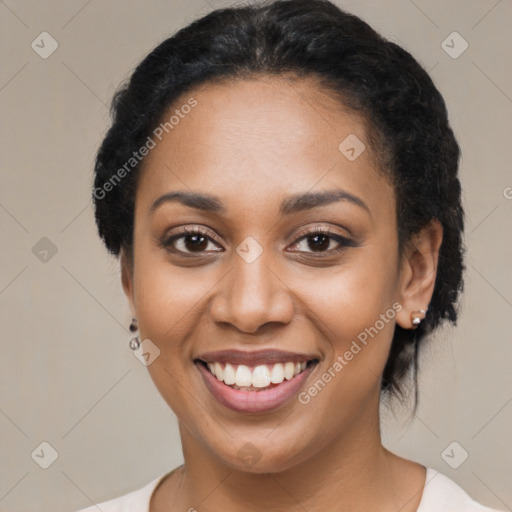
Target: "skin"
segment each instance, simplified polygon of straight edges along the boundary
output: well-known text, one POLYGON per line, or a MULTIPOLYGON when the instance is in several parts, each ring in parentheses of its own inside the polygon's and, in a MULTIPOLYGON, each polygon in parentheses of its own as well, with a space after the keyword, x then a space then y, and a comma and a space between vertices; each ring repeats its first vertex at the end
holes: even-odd
POLYGON ((435 220, 413 239, 399 258, 394 190, 378 167, 368 139, 365 120, 344 108, 312 79, 291 80, 284 77, 260 77, 231 83, 206 84, 189 92, 173 105, 173 110, 193 96, 199 104, 147 155, 136 195, 133 260, 121 252, 122 282, 134 317, 138 319, 141 340, 149 339, 160 349, 160 355, 148 368, 152 380, 178 418, 185 463, 163 481, 151 498, 151 511, 189 510, 258 511, 416 511, 425 482, 425 467, 394 455, 382 446, 379 425, 380 382, 390 347, 395 322, 410 330, 412 311, 427 308, 433 292, 442 228, 435 220), (307 405, 293 399, 280 409, 258 414, 237 413, 218 403, 205 386, 192 360, 203 352, 226 349, 251 350, 273 348, 314 354, 320 361, 302 389, 307 389, 344 353, 363 330, 372 325, 397 301, 403 308, 307 405), (292 194, 342 189, 363 200, 370 211, 345 200, 282 216, 278 205, 292 194), (200 210, 175 202, 165 202, 151 213, 151 204, 163 194, 175 191, 192 191, 216 195, 226 209, 221 213, 200 210), (166 249, 160 243, 185 225, 205 228, 211 240, 195 253, 184 237, 166 249), (334 239, 319 252, 303 230, 320 227, 352 240, 354 245, 342 245, 334 239), (350 134, 356 134, 367 148, 355 161, 349 161, 337 147, 350 134), (248 236, 256 239, 264 252, 250 265, 235 250, 248 236), (246 467, 237 452, 251 442, 261 458, 252 467, 246 467))

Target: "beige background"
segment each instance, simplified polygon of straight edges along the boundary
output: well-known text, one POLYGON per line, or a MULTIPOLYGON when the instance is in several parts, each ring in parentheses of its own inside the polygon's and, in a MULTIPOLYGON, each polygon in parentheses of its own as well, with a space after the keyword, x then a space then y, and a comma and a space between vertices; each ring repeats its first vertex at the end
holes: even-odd
MULTIPOLYGON (((175 418, 153 386, 145 367, 135 359, 128 347, 129 312, 122 293, 117 262, 107 255, 96 235, 90 200, 93 157, 109 122, 107 106, 116 87, 150 49, 180 27, 224 2, 209 0, 122 2, 87 0, 37 2, 8 0, 0 3, 1 60, 0 83, 2 173, 0 195, 1 250, 0 273, 1 338, 0 379, 0 511, 71 511, 132 490, 183 462, 175 418), (60 44, 50 58, 42 59, 31 47, 31 42, 45 30, 60 44), (59 453, 49 469, 42 469, 30 455, 45 440, 59 453), (34 246, 46 236, 58 251, 41 262, 41 246, 34 246)), ((511 236, 512 204, 511 144, 512 122, 512 3, 508 0, 440 0, 338 1, 339 5, 369 21, 378 31, 409 49, 430 72, 445 97, 463 153, 461 173, 467 217, 468 270, 465 299, 459 327, 441 332, 422 361, 421 402, 417 415, 408 425, 406 414, 396 418, 385 412, 383 427, 387 447, 442 472, 463 486, 477 500, 500 509, 512 511, 512 389, 510 320, 512 316, 511 236), (457 60, 450 57, 440 45, 451 32, 458 31, 470 46, 457 60), (470 455, 458 469, 451 469, 440 454, 453 440, 459 444, 453 455, 460 458, 463 447, 470 455)))

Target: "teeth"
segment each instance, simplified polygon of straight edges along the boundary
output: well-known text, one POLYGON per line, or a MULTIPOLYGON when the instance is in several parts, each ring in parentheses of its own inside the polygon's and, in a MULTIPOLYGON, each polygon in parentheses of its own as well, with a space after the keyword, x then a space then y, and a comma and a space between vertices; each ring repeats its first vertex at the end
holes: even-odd
POLYGON ((254 370, 252 374, 252 386, 254 387, 261 388, 269 386, 271 382, 270 377, 270 373, 267 366, 261 365, 262 366, 257 366, 254 370))
POLYGON ((248 366, 242 365, 238 365, 235 376, 235 384, 238 386, 251 386, 252 382, 252 376, 251 371, 248 366))
POLYGON ((224 371, 224 376, 223 380, 227 385, 231 385, 235 384, 236 380, 235 374, 235 370, 231 364, 227 363, 225 366, 224 371))
POLYGON ((271 383, 278 384, 284 381, 284 368, 282 364, 275 364, 272 368, 272 369, 270 373, 270 377, 271 383))
POLYGON ((221 364, 215 361, 214 366, 215 375, 219 381, 222 381, 224 377, 224 373, 221 364))
POLYGON ((294 362, 281 363, 270 365, 260 365, 252 368, 245 365, 233 365, 229 363, 223 364, 215 362, 213 363, 208 363, 207 366, 210 371, 219 381, 223 381, 226 385, 241 387, 265 388, 273 384, 279 384, 286 380, 290 380, 294 377, 302 372, 306 369, 307 362, 294 363, 294 362))
POLYGON ((293 378, 295 371, 295 364, 292 362, 286 362, 284 366, 284 379, 289 380, 293 378))

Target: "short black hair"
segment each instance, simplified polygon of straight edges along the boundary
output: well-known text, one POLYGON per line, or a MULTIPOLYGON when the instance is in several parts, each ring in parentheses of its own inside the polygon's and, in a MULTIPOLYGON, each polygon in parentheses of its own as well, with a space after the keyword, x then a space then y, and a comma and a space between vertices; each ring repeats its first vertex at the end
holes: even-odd
POLYGON ((118 257, 121 249, 132 255, 135 196, 142 162, 132 161, 132 167, 126 171, 126 164, 145 143, 173 103, 186 92, 197 86, 216 81, 245 79, 265 75, 308 77, 319 79, 342 103, 365 118, 372 129, 380 160, 395 190, 400 255, 406 242, 432 219, 437 219, 443 227, 443 241, 440 249, 434 293, 425 319, 415 331, 396 326, 390 352, 382 378, 380 390, 403 396, 405 376, 413 376, 417 398, 418 350, 423 339, 445 319, 456 324, 458 296, 463 287, 464 251, 462 240, 464 220, 458 171, 460 150, 449 123, 444 100, 426 71, 406 50, 381 36, 361 19, 342 10, 328 0, 278 0, 218 9, 195 21, 161 43, 138 65, 128 81, 115 94, 111 105, 112 123, 96 156, 93 200, 98 231, 108 250, 118 257))

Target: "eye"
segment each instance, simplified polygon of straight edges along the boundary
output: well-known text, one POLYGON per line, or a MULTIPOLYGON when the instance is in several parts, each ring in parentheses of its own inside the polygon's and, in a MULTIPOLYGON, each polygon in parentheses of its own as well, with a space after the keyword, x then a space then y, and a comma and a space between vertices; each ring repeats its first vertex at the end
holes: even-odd
MULTIPOLYGON (((225 250, 215 240, 211 233, 203 228, 197 227, 191 228, 186 227, 179 228, 178 232, 166 237, 158 244, 168 251, 176 254, 185 255, 206 255, 215 252, 221 252, 225 250)), ((325 229, 319 228, 313 228, 300 237, 291 247, 291 251, 304 252, 312 254, 316 253, 320 256, 323 254, 331 255, 339 252, 350 246, 354 246, 354 242, 348 238, 325 229)))
POLYGON ((189 254, 200 254, 224 251, 213 239, 209 232, 200 228, 189 228, 185 227, 180 229, 178 234, 174 234, 164 239, 160 244, 164 248, 169 251, 176 253, 189 254))
POLYGON ((332 254, 341 251, 349 246, 354 246, 353 241, 345 237, 325 229, 314 228, 296 241, 292 246, 293 250, 298 250, 299 252, 322 253, 332 254))

